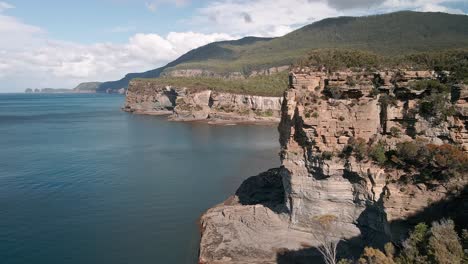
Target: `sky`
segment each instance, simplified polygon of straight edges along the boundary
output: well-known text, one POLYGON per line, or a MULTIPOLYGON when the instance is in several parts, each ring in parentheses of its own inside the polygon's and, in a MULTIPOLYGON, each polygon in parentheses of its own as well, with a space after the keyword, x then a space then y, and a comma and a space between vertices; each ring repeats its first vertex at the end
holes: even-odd
POLYGON ((107 81, 120 79, 128 72, 141 72, 162 66, 194 48, 216 41, 235 39, 247 36, 276 37, 281 36, 310 23, 326 18, 346 15, 357 16, 384 13, 402 10, 435 11, 466 15, 468 11, 468 0, 213 0, 82 0, 78 1, 48 0, 35 1, 27 0, 0 0, 0 92, 20 92, 27 88, 72 88, 82 82, 93 81, 107 81))

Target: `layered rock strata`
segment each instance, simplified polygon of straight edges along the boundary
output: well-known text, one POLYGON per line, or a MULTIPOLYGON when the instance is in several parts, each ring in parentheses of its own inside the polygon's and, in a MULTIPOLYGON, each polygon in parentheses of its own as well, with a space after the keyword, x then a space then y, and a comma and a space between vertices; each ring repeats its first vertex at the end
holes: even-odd
POLYGON ((383 167, 369 158, 359 159, 353 156, 344 157, 339 155, 354 139, 361 139, 368 145, 381 141, 390 149, 400 142, 419 140, 438 145, 449 144, 457 145, 467 151, 467 87, 463 85, 452 88, 452 102, 456 112, 442 122, 435 123, 418 115, 416 109, 419 102, 428 91, 415 90, 411 84, 415 81, 437 79, 437 73, 429 71, 391 71, 373 72, 355 71, 329 72, 308 68, 294 69, 290 77, 291 87, 285 92, 279 127, 282 168, 257 176, 264 180, 251 180, 244 183, 253 187, 242 186, 236 195, 230 198, 226 202, 207 211, 201 218, 202 234, 200 248, 200 263, 312 263, 311 260, 320 260, 318 252, 312 248, 320 244, 313 235, 318 231, 315 219, 320 216, 333 215, 337 217, 337 225, 329 236, 344 238, 338 251, 345 256, 357 256, 364 245, 382 246, 389 241, 400 242, 411 225, 421 221, 429 221, 454 213, 467 220, 466 196, 467 172, 459 178, 447 182, 415 183, 408 184, 404 181, 417 172, 396 168, 383 167), (273 193, 282 192, 283 199, 270 198, 268 190, 273 193), (459 207, 455 210, 445 203, 452 199, 459 207), (250 190, 250 196, 241 190, 250 190), (245 196, 258 198, 245 200, 245 196), (267 183, 278 182, 273 187, 267 183))
POLYGON ((170 115, 169 119, 177 121, 189 121, 206 120, 216 122, 279 122, 282 102, 282 98, 228 93, 202 89, 195 90, 183 87, 161 86, 149 81, 139 80, 130 81, 130 86, 127 92, 126 102, 124 108, 125 111, 143 114, 166 115, 170 115))

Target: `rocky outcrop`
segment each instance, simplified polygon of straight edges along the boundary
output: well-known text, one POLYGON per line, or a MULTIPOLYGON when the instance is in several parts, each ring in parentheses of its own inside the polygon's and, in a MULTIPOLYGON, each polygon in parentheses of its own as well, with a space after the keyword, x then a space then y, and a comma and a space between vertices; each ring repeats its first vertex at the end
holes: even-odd
POLYGON ((127 92, 126 103, 124 109, 125 111, 143 114, 158 114, 170 115, 169 119, 177 121, 195 121, 206 120, 212 122, 279 122, 282 98, 228 93, 202 89, 191 89, 184 87, 161 86, 149 81, 139 80, 135 80, 130 83, 130 87, 127 92))
POLYGON ((453 87, 452 99, 456 111, 441 123, 418 115, 417 107, 426 92, 414 89, 411 83, 420 80, 437 79, 437 73, 429 71, 409 71, 401 70, 378 72, 353 71, 329 72, 318 69, 302 68, 294 70, 290 77, 291 87, 285 92, 279 127, 282 168, 257 176, 266 180, 250 180, 252 187, 243 189, 266 194, 265 188, 277 193, 280 188, 284 196, 283 200, 262 195, 253 202, 242 202, 242 192, 206 212, 201 218, 202 234, 200 248, 200 263, 309 263, 318 257, 317 251, 312 249, 319 244, 314 235, 318 230, 314 218, 326 215, 337 216, 337 227, 330 231, 330 236, 343 238, 339 252, 345 256, 357 256, 364 245, 382 246, 389 241, 399 242, 412 224, 422 221, 429 221, 455 213, 468 218, 467 212, 444 205, 446 200, 462 196, 460 208, 465 208, 467 177, 466 173, 459 178, 443 182, 407 182, 415 172, 403 167, 383 167, 368 157, 347 156, 342 153, 357 139, 361 139, 364 145, 372 146, 378 142, 385 142, 385 146, 390 149, 400 142, 419 140, 436 144, 451 144, 466 148, 467 126, 466 101, 466 86, 453 87), (282 184, 267 185, 265 181, 277 182, 280 179, 282 184))

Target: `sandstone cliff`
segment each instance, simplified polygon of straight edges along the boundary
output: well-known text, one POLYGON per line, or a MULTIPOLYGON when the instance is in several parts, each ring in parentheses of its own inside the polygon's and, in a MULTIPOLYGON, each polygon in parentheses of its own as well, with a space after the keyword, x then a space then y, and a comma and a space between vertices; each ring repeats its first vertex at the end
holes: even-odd
POLYGON ((132 80, 127 93, 126 102, 124 108, 125 111, 142 114, 169 115, 169 119, 177 121, 194 121, 205 120, 215 122, 279 122, 282 98, 276 97, 260 96, 219 92, 200 87, 193 89, 185 87, 180 87, 160 85, 154 83, 150 81, 140 80, 132 80))
POLYGON ((357 71, 329 72, 313 68, 297 68, 290 76, 291 84, 289 90, 285 92, 279 128, 282 167, 250 179, 244 183, 235 195, 222 204, 207 211, 201 218, 202 233, 199 263, 309 263, 320 260, 320 256, 312 249, 319 244, 312 235, 318 230, 314 218, 325 215, 335 215, 338 220, 337 228, 329 236, 345 238, 339 249, 342 256, 357 256, 364 245, 382 246, 387 241, 399 242, 404 237, 409 226, 420 221, 429 221, 442 217, 452 216, 465 225, 468 215, 466 201, 468 135, 467 130, 468 88, 465 84, 451 87, 451 92, 441 95, 427 88, 442 74, 430 71, 408 71, 402 70, 375 72, 357 71), (405 153, 407 144, 412 148, 418 144, 422 146, 413 156, 424 155, 426 148, 439 154, 426 164, 415 165, 395 153, 405 153), (450 177, 440 179, 451 165, 459 161, 461 165, 450 177), (433 110, 437 103, 442 109, 430 116, 424 116, 424 111, 433 110), (452 154, 441 150, 446 149, 457 153, 457 161, 447 161, 452 154), (439 162, 445 162, 445 168, 438 166, 439 162), (440 169, 435 172, 430 170, 435 166, 440 169), (423 83, 426 89, 419 89, 423 83))

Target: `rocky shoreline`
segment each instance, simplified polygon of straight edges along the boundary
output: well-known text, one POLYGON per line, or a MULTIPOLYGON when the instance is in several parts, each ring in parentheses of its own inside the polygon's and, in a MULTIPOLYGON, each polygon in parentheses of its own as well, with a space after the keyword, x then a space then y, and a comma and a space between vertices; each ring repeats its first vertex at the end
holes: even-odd
POLYGON ((172 121, 203 121, 215 124, 245 123, 254 124, 277 124, 280 120, 281 105, 283 99, 280 97, 273 97, 228 93, 202 89, 195 90, 184 87, 161 86, 149 81, 141 80, 132 80, 127 92, 125 105, 122 110, 137 114, 160 115, 168 115, 168 119, 172 121))
POLYGON ((451 100, 455 112, 443 122, 435 124, 416 114, 410 118, 409 114, 414 113, 428 91, 414 90, 412 84, 419 81, 437 80, 437 73, 430 71, 411 71, 399 70, 367 73, 354 71, 328 72, 311 68, 297 68, 292 75, 293 83, 284 96, 279 127, 282 166, 246 180, 235 194, 223 203, 208 210, 201 218, 201 235, 199 263, 209 264, 246 263, 321 263, 322 259, 316 248, 320 243, 314 235, 319 229, 314 221, 317 217, 328 215, 336 216, 338 225, 329 235, 341 239, 338 249, 339 257, 357 258, 365 245, 380 248, 387 242, 400 243, 411 226, 423 221, 428 222, 449 216, 463 226, 468 218, 467 192, 468 175, 463 170, 461 176, 444 181, 432 180, 428 181, 418 180, 418 172, 407 167, 386 167, 372 159, 364 152, 364 158, 356 154, 344 155, 351 145, 357 148, 356 142, 363 142, 360 146, 369 150, 380 144, 388 151, 405 142, 427 142, 431 149, 456 147, 467 153, 468 149, 467 115, 468 103, 468 86, 452 87, 451 100), (339 88, 340 94, 333 94, 333 87, 339 88))

